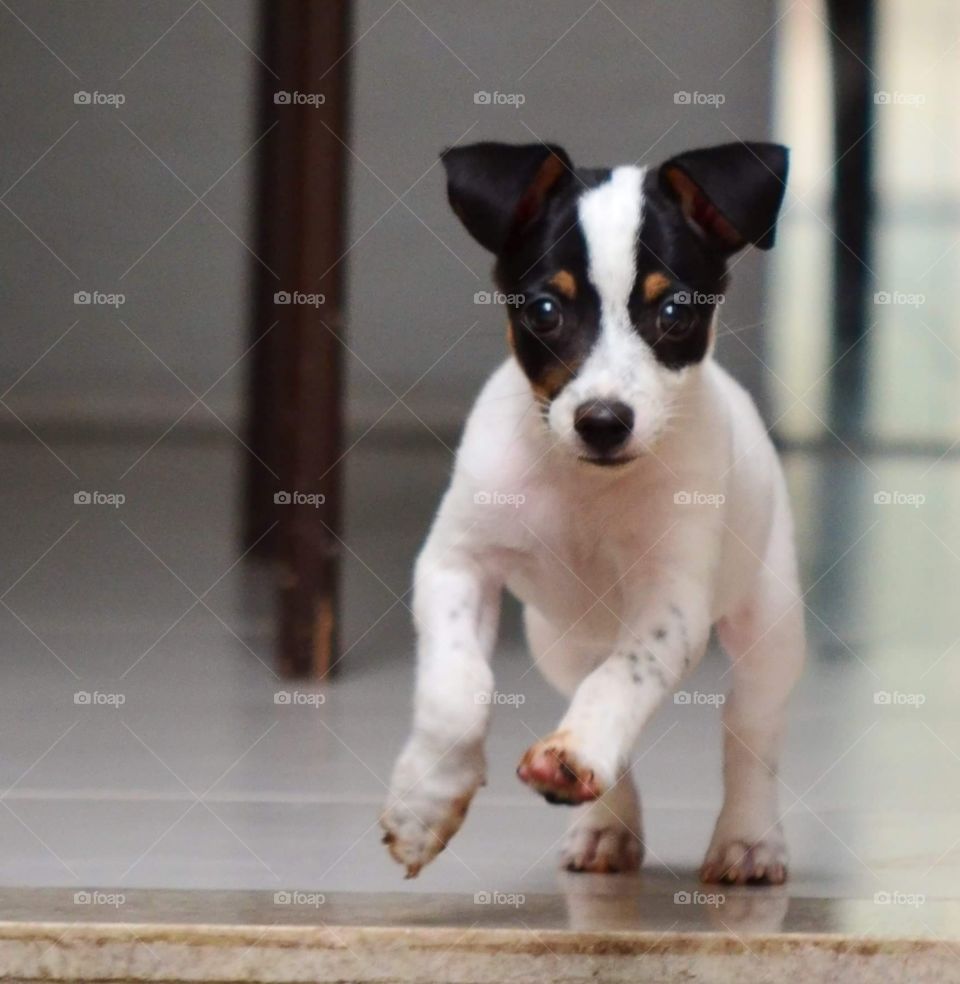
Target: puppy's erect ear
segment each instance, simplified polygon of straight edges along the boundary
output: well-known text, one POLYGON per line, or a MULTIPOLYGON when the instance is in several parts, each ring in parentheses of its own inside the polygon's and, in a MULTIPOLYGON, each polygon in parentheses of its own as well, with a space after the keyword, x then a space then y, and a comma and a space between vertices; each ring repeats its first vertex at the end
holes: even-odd
POLYGON ((659 169, 661 187, 676 199, 688 221, 699 234, 725 253, 733 253, 750 243, 766 251, 774 245, 776 219, 784 197, 788 168, 788 149, 780 145, 768 143, 732 143, 684 153, 665 162, 659 169))
POLYGON ((532 221, 542 210, 547 199, 572 179, 572 165, 566 152, 560 146, 539 144, 513 145, 491 142, 484 142, 446 150, 440 155, 448 177, 448 198, 453 209, 471 235, 487 249, 496 254, 500 253, 510 237, 532 221))

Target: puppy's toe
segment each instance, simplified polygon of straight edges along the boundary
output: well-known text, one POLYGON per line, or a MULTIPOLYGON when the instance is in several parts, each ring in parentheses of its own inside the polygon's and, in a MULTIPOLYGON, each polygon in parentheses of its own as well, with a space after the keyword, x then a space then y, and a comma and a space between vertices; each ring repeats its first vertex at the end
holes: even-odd
POLYGON ((570 746, 568 736, 562 733, 557 733, 532 745, 523 756, 517 770, 518 777, 551 803, 568 804, 578 804, 596 799, 605 791, 594 771, 584 763, 570 746))
POLYGON ((561 861, 564 868, 574 872, 607 873, 633 872, 639 869, 643 855, 643 844, 636 834, 621 824, 599 827, 584 824, 574 826, 568 833, 561 849, 561 861))
POLYGON ((466 795, 450 801, 419 799, 412 803, 396 798, 392 800, 381 817, 380 824, 384 832, 382 840, 395 860, 406 868, 406 878, 416 877, 420 870, 441 852, 463 822, 471 796, 466 795))
POLYGON ((778 885, 784 883, 787 877, 787 859, 784 844, 778 838, 764 839, 753 842, 743 839, 732 838, 714 843, 708 852, 700 871, 701 881, 708 883, 723 883, 741 885, 778 885))
POLYGON ((438 834, 423 825, 416 824, 405 819, 400 819, 388 812, 381 817, 381 826, 384 831, 382 841, 387 847, 393 859, 406 868, 406 878, 412 878, 444 848, 445 843, 438 834))

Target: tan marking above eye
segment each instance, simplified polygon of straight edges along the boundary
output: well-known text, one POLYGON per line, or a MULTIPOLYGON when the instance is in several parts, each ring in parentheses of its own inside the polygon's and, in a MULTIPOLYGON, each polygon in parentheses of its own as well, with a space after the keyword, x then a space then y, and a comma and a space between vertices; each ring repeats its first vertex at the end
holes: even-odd
POLYGON ((566 270, 560 270, 549 279, 548 283, 552 286, 562 295, 571 300, 575 298, 577 294, 577 284, 573 274, 566 270))
POLYGON ((645 302, 651 302, 661 297, 671 286, 671 281, 666 275, 660 272, 655 272, 648 275, 645 279, 643 285, 643 294, 645 302))

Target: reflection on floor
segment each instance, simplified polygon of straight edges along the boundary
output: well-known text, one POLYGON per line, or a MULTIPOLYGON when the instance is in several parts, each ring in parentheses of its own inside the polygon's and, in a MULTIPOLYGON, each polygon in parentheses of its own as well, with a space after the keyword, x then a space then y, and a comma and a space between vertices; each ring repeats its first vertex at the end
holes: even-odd
MULTIPOLYGON (((345 651, 337 682, 323 687, 295 686, 275 678, 270 665, 270 593, 266 577, 237 564, 233 504, 241 461, 232 448, 214 443, 159 445, 122 481, 118 477, 147 445, 51 445, 57 456, 27 440, 7 444, 0 459, 0 509, 12 518, 0 562, 2 645, 0 652, 0 883, 6 886, 145 887, 536 895, 591 884, 595 878, 559 874, 553 857, 568 814, 545 804, 519 784, 512 773, 520 752, 555 724, 563 704, 530 667, 517 633, 515 611, 508 611, 496 664, 498 690, 523 696, 523 702, 496 707, 489 749, 490 780, 450 848, 415 881, 405 881, 380 844, 376 820, 393 757, 407 729, 413 663, 406 592, 412 559, 447 473, 447 459, 422 447, 362 445, 350 456, 345 651), (79 490, 125 494, 121 506, 74 504, 79 490)), ((960 471, 954 461, 788 455, 809 606, 810 662, 797 696, 782 774, 782 805, 793 859, 792 897, 865 900, 880 922, 923 920, 923 905, 958 898, 960 879, 960 720, 956 712, 960 619, 954 599, 960 562, 960 471)), ((649 859, 640 879, 599 879, 603 893, 662 897, 679 914, 707 842, 720 800, 720 728, 716 706, 696 702, 665 705, 648 728, 635 769, 644 800, 649 859)), ((685 690, 713 695, 726 689, 724 659, 712 653, 685 690)), ((783 895, 772 894, 763 919, 776 921, 783 895)))

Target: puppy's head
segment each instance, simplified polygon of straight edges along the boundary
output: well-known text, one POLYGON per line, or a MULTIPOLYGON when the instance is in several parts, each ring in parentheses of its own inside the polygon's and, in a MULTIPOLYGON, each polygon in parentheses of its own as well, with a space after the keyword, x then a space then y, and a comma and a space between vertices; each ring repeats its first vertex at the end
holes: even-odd
POLYGON ((710 354, 716 305, 725 290, 727 259, 748 244, 770 249, 787 175, 787 149, 775 144, 732 144, 684 153, 655 168, 575 169, 563 148, 536 144, 518 146, 486 142, 444 152, 450 204, 472 236, 496 256, 495 277, 501 290, 516 302, 509 307, 509 337, 515 354, 543 408, 547 425, 572 454, 594 465, 622 465, 655 446, 677 406, 683 381, 710 354))

